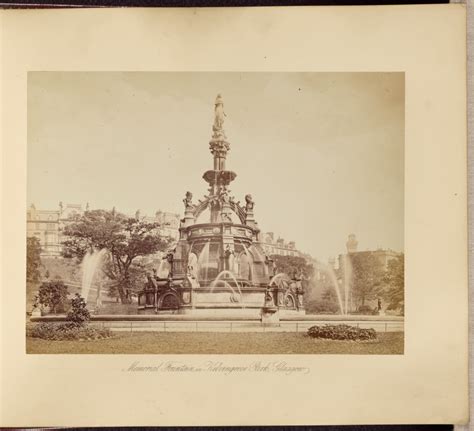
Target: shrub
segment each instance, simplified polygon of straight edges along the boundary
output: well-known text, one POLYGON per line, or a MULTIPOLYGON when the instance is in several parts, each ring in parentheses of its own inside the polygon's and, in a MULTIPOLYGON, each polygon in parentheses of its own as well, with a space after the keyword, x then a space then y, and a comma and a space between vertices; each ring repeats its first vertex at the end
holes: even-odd
POLYGON ((375 330, 371 328, 369 329, 364 329, 344 324, 336 325, 331 325, 327 324, 322 326, 313 326, 308 329, 308 335, 313 338, 340 340, 351 340, 355 341, 366 340, 372 340, 377 338, 375 330))
POLYGON ((43 322, 27 328, 27 336, 35 338, 39 338, 47 340, 92 340, 112 337, 112 332, 108 329, 102 329, 89 326, 79 326, 73 322, 59 323, 51 323, 43 322))
POLYGON ((67 320, 72 323, 78 326, 84 326, 90 319, 90 315, 89 311, 86 307, 86 303, 84 299, 77 292, 74 297, 71 301, 71 308, 67 315, 67 320))
POLYGON ((373 308, 368 305, 362 305, 358 307, 356 314, 371 315, 377 315, 378 313, 378 308, 376 307, 373 308))
POLYGON ((28 281, 38 282, 40 277, 41 256, 41 247, 39 239, 35 237, 28 237, 27 240, 27 248, 26 246, 27 254, 26 277, 28 281))
POLYGON ((324 300, 319 300, 315 301, 311 301, 307 304, 306 309, 308 312, 313 313, 319 313, 334 314, 338 312, 339 312, 339 308, 338 304, 332 301, 324 300))
POLYGON ((55 313, 64 311, 64 307, 67 296, 67 287, 62 280, 53 280, 44 282, 40 285, 38 295, 39 299, 39 303, 44 306, 50 307, 51 311, 55 313))

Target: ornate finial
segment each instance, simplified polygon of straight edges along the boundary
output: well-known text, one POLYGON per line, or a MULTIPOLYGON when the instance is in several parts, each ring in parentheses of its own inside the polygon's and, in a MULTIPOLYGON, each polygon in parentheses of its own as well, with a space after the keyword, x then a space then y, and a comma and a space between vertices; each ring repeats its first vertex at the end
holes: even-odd
POLYGON ((224 120, 226 115, 224 111, 224 104, 222 96, 219 93, 216 98, 215 105, 215 117, 213 127, 213 134, 212 139, 220 139, 225 140, 226 136, 223 127, 224 120))

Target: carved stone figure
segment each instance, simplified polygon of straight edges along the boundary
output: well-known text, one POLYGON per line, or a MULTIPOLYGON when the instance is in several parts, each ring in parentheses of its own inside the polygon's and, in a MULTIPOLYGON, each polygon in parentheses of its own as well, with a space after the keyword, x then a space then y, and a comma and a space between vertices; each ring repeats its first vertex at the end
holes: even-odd
POLYGON ((157 288, 157 284, 154 278, 150 273, 147 273, 147 285, 148 289, 153 290, 157 288))
POLYGON ((186 210, 193 210, 194 208, 194 206, 192 202, 193 195, 192 193, 188 191, 186 194, 185 198, 183 200, 184 205, 186 210))
POLYGON ((173 264, 174 259, 174 255, 173 252, 169 252, 164 258, 166 260, 171 264, 173 264))
POLYGON ((252 211, 254 207, 254 202, 251 195, 249 194, 248 193, 245 197, 246 204, 245 208, 247 212, 252 211))
POLYGON ((226 115, 224 111, 224 106, 222 96, 218 93, 215 103, 215 117, 213 126, 214 136, 215 137, 225 137, 223 129, 223 125, 224 121, 226 115))
POLYGON ((265 306, 267 307, 276 305, 274 303, 274 301, 273 295, 270 288, 271 287, 267 287, 265 293, 265 306))
POLYGON ((222 222, 232 222, 232 218, 230 214, 228 213, 221 213, 221 218, 222 222))
POLYGON ((229 259, 231 255, 234 255, 234 251, 232 250, 231 249, 229 244, 228 243, 224 252, 226 260, 227 259, 229 259))
POLYGON ((221 199, 223 203, 228 204, 230 203, 230 199, 228 195, 227 191, 224 190, 221 194, 221 199))

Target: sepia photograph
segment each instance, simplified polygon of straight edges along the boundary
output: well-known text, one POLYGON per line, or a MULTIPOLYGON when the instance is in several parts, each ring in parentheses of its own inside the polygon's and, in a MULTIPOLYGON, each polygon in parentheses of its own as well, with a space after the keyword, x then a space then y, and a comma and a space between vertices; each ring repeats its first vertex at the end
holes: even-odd
POLYGON ((404 73, 336 73, 30 72, 28 76, 27 251, 27 353, 193 353, 404 354, 404 73))
POLYGON ((462 4, 416 6, 106 9, 3 11, 2 18, 2 172, 2 238, 1 425, 6 427, 177 426, 337 426, 371 424, 463 424, 469 421, 468 267, 466 115, 466 10, 462 4))

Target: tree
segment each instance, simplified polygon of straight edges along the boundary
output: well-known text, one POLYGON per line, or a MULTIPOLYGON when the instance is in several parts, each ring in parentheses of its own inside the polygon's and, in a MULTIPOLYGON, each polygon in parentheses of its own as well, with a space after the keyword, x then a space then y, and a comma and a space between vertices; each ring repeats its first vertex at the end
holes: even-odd
POLYGON ((134 287, 134 270, 136 269, 135 260, 140 257, 166 250, 171 245, 171 238, 160 235, 159 229, 160 223, 148 223, 142 219, 128 217, 115 211, 95 210, 87 211, 66 227, 64 233, 69 238, 63 242, 64 247, 63 256, 70 257, 83 258, 87 251, 107 249, 109 258, 103 269, 107 277, 116 282, 115 287, 122 303, 130 303, 130 294, 134 287))
POLYGON ((351 260, 353 279, 352 290, 354 297, 359 301, 361 306, 364 306, 365 301, 374 299, 380 295, 385 273, 384 265, 377 256, 369 252, 367 253, 357 253, 349 255, 351 260))
POLYGON ((336 303, 337 303, 337 295, 335 292, 334 287, 326 287, 323 292, 321 296, 321 298, 325 301, 336 303))
POLYGON ((40 286, 38 294, 38 302, 45 306, 49 306, 53 313, 57 313, 58 311, 62 311, 65 302, 67 298, 67 287, 62 280, 55 280, 43 282, 40 286))
POLYGON ((39 239, 35 237, 27 237, 27 255, 26 272, 27 280, 35 282, 39 281, 40 273, 39 269, 41 265, 40 253, 41 255, 41 247, 39 239))
POLYGON ((74 297, 71 301, 71 308, 67 315, 67 320, 77 326, 84 326, 90 319, 90 314, 86 306, 86 302, 77 292, 74 297))
POLYGON ((388 262, 388 268, 384 278, 384 280, 387 285, 387 290, 384 296, 388 304, 387 308, 392 310, 397 309, 401 309, 402 313, 404 312, 404 255, 402 254, 388 262))
POLYGON ((307 263, 306 259, 302 257, 296 256, 292 256, 272 255, 271 258, 275 263, 277 272, 279 273, 281 272, 286 274, 291 277, 297 276, 301 276, 305 279, 310 279, 314 273, 314 269, 313 265, 307 263))
POLYGON ((305 258, 298 256, 293 256, 271 255, 270 257, 274 262, 276 266, 276 273, 284 273, 291 277, 301 277, 302 279, 301 283, 304 290, 304 299, 307 303, 311 297, 311 293, 315 286, 314 273, 314 268, 312 264, 307 262, 305 258))

